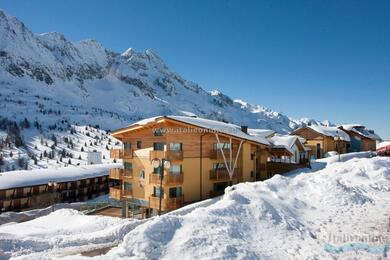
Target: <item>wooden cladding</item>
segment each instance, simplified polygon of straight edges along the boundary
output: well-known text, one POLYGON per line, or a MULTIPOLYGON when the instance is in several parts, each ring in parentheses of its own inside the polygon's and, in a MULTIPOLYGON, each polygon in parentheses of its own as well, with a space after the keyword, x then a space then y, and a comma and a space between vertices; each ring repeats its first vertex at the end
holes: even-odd
POLYGON ((122 149, 118 148, 114 149, 110 149, 110 158, 113 159, 122 159, 123 157, 123 153, 122 149))
MULTIPOLYGON (((230 177, 228 172, 227 169, 216 169, 218 170, 212 169, 214 170, 210 170, 210 176, 209 174, 210 180, 216 181, 229 180, 230 180, 230 177)), ((240 169, 235 169, 233 173, 232 179, 235 179, 239 177, 242 177, 242 175, 239 170, 240 169)))
MULTIPOLYGON (((222 160, 223 158, 223 156, 220 149, 212 149, 210 152, 210 159, 215 159, 222 160)), ((226 160, 230 160, 230 149, 222 149, 224 155, 226 159, 226 160)), ((238 151, 237 149, 232 149, 232 155, 233 161, 236 158, 238 151)))
MULTIPOLYGON (((162 182, 163 185, 181 185, 183 182, 183 173, 177 174, 171 174, 167 173, 169 174, 164 174, 164 176, 162 182)), ((161 180, 160 179, 160 174, 151 173, 150 175, 149 182, 151 184, 160 185, 161 180)))
POLYGON ((150 150, 150 160, 156 159, 165 159, 171 161, 183 160, 183 152, 181 151, 175 151, 171 150, 165 151, 156 150, 152 150, 151 152, 150 150))
MULTIPOLYGON (((168 211, 173 210, 179 208, 183 206, 184 199, 183 195, 175 198, 163 198, 161 201, 161 211, 168 211)), ((159 210, 160 204, 160 199, 159 197, 151 196, 149 198, 149 207, 152 208, 159 210)))

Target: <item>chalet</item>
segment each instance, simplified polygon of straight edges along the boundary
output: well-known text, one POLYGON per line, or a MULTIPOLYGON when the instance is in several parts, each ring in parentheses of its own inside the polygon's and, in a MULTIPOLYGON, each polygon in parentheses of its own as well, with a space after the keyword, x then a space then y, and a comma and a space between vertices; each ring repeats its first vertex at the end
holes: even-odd
POLYGON ((305 139, 306 141, 304 145, 310 149, 309 154, 309 158, 319 159, 324 157, 329 152, 335 151, 342 154, 347 152, 347 146, 350 142, 350 138, 348 134, 342 130, 336 127, 324 126, 310 125, 298 129, 293 132, 292 135, 296 135, 301 137, 305 139))
POLYGON ((272 145, 270 151, 271 156, 275 150, 276 156, 272 156, 268 158, 268 161, 300 164, 301 163, 306 163, 308 160, 308 149, 302 144, 306 141, 297 136, 293 135, 273 135, 272 137, 268 138, 272 145), (282 151, 280 153, 276 153, 277 149, 282 151))
POLYGON ((350 124, 348 125, 343 125, 339 126, 339 130, 340 129, 347 133, 350 137, 350 142, 347 146, 347 152, 351 152, 372 151, 376 151, 376 143, 382 139, 372 130, 367 129, 366 127, 361 125, 355 124, 350 124))
POLYGON ((264 179, 268 178, 266 165, 270 143, 265 137, 249 135, 247 127, 194 117, 180 116, 159 116, 137 122, 125 128, 114 131, 112 135, 123 142, 123 150, 111 150, 111 157, 123 158, 123 169, 114 169, 110 171, 110 178, 120 181, 120 185, 110 188, 110 196, 124 201, 123 211, 124 217, 128 217, 135 212, 139 212, 143 217, 147 217, 178 208, 189 203, 223 194, 225 187, 241 182, 264 179))

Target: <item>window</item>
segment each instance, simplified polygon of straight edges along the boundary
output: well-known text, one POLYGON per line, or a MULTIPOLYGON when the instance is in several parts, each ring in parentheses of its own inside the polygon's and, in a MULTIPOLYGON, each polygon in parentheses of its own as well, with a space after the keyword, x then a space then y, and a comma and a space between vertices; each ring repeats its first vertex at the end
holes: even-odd
POLYGON ((153 143, 153 149, 156 151, 164 151, 164 145, 165 147, 164 143, 153 143))
POLYGON ((154 132, 154 136, 163 136, 163 131, 164 133, 163 128, 157 128, 159 129, 155 129, 154 132))
POLYGON ((172 151, 182 151, 182 143, 170 143, 169 145, 169 149, 172 151))
POLYGON ((214 150, 225 149, 230 149, 230 143, 214 143, 213 146, 214 150))
POLYGON ((171 165, 170 170, 170 174, 181 174, 182 170, 182 165, 171 165))
POLYGON ((141 149, 142 147, 142 141, 137 141, 137 149, 141 149))
POLYGON ((182 188, 180 187, 173 187, 175 188, 170 188, 169 191, 169 197, 172 198, 177 198, 182 196, 182 188))
POLYGON ((318 143, 316 146, 316 151, 317 159, 321 158, 321 144, 318 143))
POLYGON ((124 182, 124 190, 127 191, 132 191, 132 183, 124 182))
POLYGON ((125 142, 123 143, 124 149, 125 150, 130 150, 131 148, 131 143, 129 142, 125 142))
POLYGON ((130 162, 125 162, 124 165, 124 169, 132 169, 132 163, 130 162))
POLYGON ((153 189, 153 196, 156 197, 160 197, 160 192, 162 197, 164 196, 164 189, 158 186, 154 186, 153 189))

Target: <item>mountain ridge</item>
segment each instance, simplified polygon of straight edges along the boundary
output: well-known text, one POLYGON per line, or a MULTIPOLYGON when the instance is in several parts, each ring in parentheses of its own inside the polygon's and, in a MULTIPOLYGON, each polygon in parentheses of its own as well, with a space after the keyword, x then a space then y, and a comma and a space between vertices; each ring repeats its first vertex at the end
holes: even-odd
MULTIPOLYGON (((75 42, 70 42, 63 33, 57 32, 34 34, 19 20, 0 10, 0 34, 2 41, 0 45, 0 74, 2 93, 6 95, 12 95, 6 86, 13 86, 13 91, 19 90, 18 96, 22 96, 21 85, 24 92, 31 93, 41 96, 47 96, 58 102, 63 102, 65 106, 71 104, 89 109, 93 107, 117 114, 121 122, 112 122, 105 124, 103 119, 95 120, 90 116, 90 123, 100 123, 105 129, 112 129, 121 126, 122 122, 129 121, 134 121, 141 118, 163 114, 186 114, 191 113, 201 117, 218 120, 222 120, 255 128, 267 128, 283 133, 287 133, 306 123, 320 124, 319 121, 307 119, 297 121, 263 106, 249 104, 241 100, 232 98, 219 91, 206 91, 196 83, 184 79, 168 67, 157 53, 149 49, 144 52, 136 52, 132 47, 121 53, 115 52, 104 47, 98 42, 92 39, 75 42), (73 93, 64 93, 64 88, 73 93)), ((80 122, 74 114, 73 121, 80 122)))

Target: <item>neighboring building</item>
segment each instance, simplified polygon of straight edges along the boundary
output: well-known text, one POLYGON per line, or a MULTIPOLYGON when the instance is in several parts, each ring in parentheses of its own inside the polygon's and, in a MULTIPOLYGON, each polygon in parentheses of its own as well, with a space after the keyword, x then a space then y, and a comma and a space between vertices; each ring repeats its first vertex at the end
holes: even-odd
POLYGON ((269 141, 265 137, 253 136, 247 133, 247 128, 221 122, 194 117, 178 116, 160 116, 140 121, 125 128, 114 131, 112 135, 123 142, 123 151, 112 150, 110 154, 116 158, 123 158, 123 169, 110 170, 110 177, 121 182, 120 186, 110 188, 110 195, 114 198, 124 200, 123 215, 128 218, 132 212, 138 212, 145 218, 159 213, 160 205, 160 193, 162 198, 161 203, 161 211, 166 212, 180 207, 186 204, 223 194, 225 188, 233 184, 246 181, 254 181, 268 178, 266 164, 268 156, 269 141), (154 159, 161 160, 168 160, 171 164, 164 169, 162 188, 160 186, 160 171, 162 166, 155 168, 151 165, 154 159))
POLYGON ((107 194, 109 190, 109 184, 108 171, 111 166, 107 165, 91 166, 67 167, 56 169, 41 169, 26 171, 19 171, 5 172, 0 174, 0 212, 12 210, 15 211, 28 208, 39 208, 46 207, 55 203, 84 201, 102 195, 107 194))
POLYGON ((293 132, 292 135, 297 135, 305 139, 306 141, 304 145, 309 148, 309 158, 316 159, 323 158, 329 152, 335 151, 342 154, 347 152, 347 146, 350 142, 350 138, 348 134, 342 130, 336 127, 324 126, 310 125, 312 126, 306 126, 298 129, 293 132))
POLYGON ((87 163, 88 165, 95 164, 102 164, 102 153, 97 151, 92 151, 94 152, 88 152, 87 157, 87 163))
POLYGON ((376 143, 382 139, 372 130, 367 129, 366 127, 361 125, 355 124, 350 124, 348 125, 343 125, 339 126, 339 128, 349 134, 351 140, 349 144, 348 146, 347 144, 347 152, 373 151, 376 151, 376 143))
POLYGON ((390 156, 390 141, 383 141, 385 142, 380 142, 377 146, 377 154, 380 156, 390 156))
POLYGON ((281 150, 282 152, 275 156, 269 157, 268 161, 276 162, 289 163, 300 164, 307 163, 308 159, 308 152, 305 148, 299 137, 294 135, 273 135, 272 137, 268 138, 272 145, 271 149, 271 153, 275 150, 281 150), (279 148, 286 148, 282 149, 279 148))

